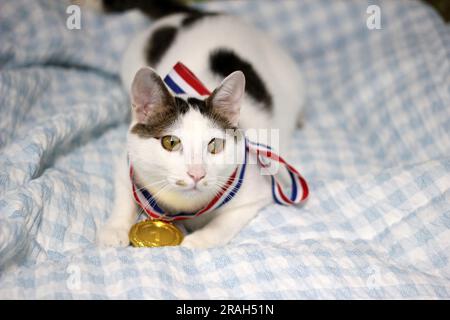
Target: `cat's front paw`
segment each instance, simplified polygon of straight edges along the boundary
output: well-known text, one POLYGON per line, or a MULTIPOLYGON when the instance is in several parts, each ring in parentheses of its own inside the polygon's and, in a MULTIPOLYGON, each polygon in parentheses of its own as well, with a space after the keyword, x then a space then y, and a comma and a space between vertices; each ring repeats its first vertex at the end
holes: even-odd
POLYGON ((194 234, 187 235, 184 239, 181 244, 181 246, 189 248, 203 248, 203 249, 215 247, 219 246, 223 244, 204 236, 204 235, 193 233, 194 234))
POLYGON ((100 229, 97 235, 97 244, 102 247, 125 247, 129 245, 129 237, 128 235, 129 231, 127 228, 121 227, 105 226, 101 229, 100 229))

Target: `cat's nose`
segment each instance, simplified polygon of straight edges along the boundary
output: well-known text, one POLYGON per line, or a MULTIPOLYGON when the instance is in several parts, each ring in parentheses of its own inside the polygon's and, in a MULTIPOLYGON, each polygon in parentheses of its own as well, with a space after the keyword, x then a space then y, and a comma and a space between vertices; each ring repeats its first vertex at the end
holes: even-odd
POLYGON ((187 173, 194 181, 196 183, 205 177, 206 173, 205 169, 200 165, 193 165, 195 166, 191 166, 188 170, 187 173))

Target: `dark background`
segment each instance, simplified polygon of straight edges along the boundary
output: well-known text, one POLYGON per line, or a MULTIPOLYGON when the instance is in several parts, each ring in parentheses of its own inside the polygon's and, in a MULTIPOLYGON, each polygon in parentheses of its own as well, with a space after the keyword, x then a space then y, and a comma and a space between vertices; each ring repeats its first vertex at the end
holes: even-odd
POLYGON ((428 3, 434 7, 442 16, 446 22, 449 22, 450 20, 450 0, 424 0, 424 2, 428 3))

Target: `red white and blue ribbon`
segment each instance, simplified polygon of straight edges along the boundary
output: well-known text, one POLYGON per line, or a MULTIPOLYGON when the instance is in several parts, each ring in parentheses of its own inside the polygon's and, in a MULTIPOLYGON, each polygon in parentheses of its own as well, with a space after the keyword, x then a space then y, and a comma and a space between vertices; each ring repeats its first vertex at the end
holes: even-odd
POLYGON ((164 79, 164 81, 169 88, 176 94, 184 94, 198 96, 209 96, 210 92, 200 81, 185 65, 180 62, 178 62, 164 79))
POLYGON ((271 175, 272 191, 273 198, 276 203, 283 205, 295 205, 304 202, 307 198, 309 193, 309 189, 306 181, 297 170, 271 149, 271 147, 260 143, 253 142, 247 139, 246 141, 248 153, 249 152, 257 155, 258 163, 261 167, 266 167, 270 166, 270 160, 276 161, 284 166, 288 173, 291 181, 291 192, 289 196, 284 192, 281 183, 276 179, 275 175, 271 175))
MULTIPOLYGON (((147 189, 138 186, 135 182, 133 169, 130 163, 130 176, 132 181, 133 195, 137 203, 149 217, 166 221, 172 221, 190 219, 215 210, 222 206, 232 199, 238 192, 244 179, 249 153, 255 154, 258 160, 258 164, 263 168, 269 166, 270 161, 275 161, 282 165, 287 171, 289 175, 291 183, 291 192, 285 192, 282 185, 275 175, 271 175, 272 191, 273 198, 276 203, 282 205, 294 205, 302 203, 306 200, 309 194, 308 184, 298 171, 272 150, 270 146, 251 141, 246 138, 245 143, 246 152, 243 164, 238 165, 218 194, 203 208, 197 212, 191 213, 179 212, 181 213, 165 213, 163 209, 159 207, 155 199, 147 189)), ((182 94, 206 96, 212 94, 191 71, 179 61, 164 79, 167 86, 176 94, 182 94)))

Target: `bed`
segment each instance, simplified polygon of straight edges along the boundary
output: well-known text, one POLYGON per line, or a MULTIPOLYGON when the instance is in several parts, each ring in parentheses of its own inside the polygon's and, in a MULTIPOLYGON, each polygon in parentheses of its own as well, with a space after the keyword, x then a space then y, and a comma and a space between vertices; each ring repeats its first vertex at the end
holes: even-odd
POLYGON ((96 233, 112 211, 114 160, 124 148, 130 102, 118 76, 121 55, 133 33, 152 23, 136 11, 108 16, 82 10, 80 30, 66 27, 68 2, 47 0, 1 1, 0 28, 0 298, 11 299, 383 299, 450 299, 450 29, 433 9, 419 1, 370 1, 381 9, 380 30, 367 22, 373 13, 365 1, 220 1, 202 5, 210 9, 227 11, 240 16, 267 32, 291 53, 298 63, 308 84, 305 122, 295 135, 294 164, 309 181, 311 192, 308 202, 300 208, 269 205, 226 246, 202 250, 173 247, 138 249, 133 247, 100 249, 95 244, 96 233))

